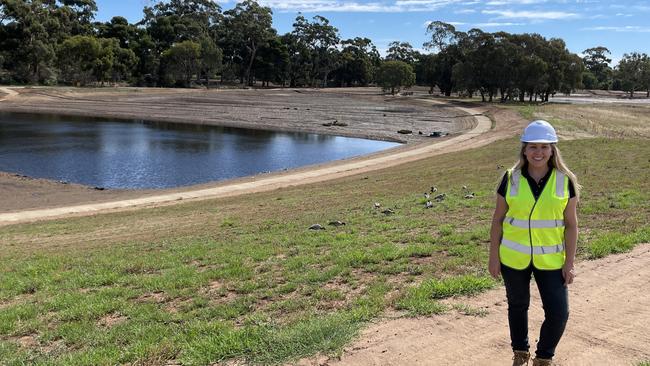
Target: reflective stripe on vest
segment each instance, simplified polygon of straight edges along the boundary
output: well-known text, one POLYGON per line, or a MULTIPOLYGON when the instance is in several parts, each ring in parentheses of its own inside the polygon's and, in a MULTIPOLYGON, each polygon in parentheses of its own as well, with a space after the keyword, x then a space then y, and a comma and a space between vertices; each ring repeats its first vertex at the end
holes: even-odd
MULTIPOLYGON (((564 243, 548 246, 532 246, 532 254, 552 254, 562 252, 564 249, 564 243)), ((523 245, 519 243, 505 239, 502 239, 501 244, 509 248, 522 253, 527 254, 531 254, 531 247, 527 245, 523 245)))
POLYGON ((522 178, 522 172, 518 170, 512 170, 508 172, 508 186, 506 192, 506 201, 508 205, 508 211, 502 225, 503 229, 503 234, 499 252, 501 261, 504 265, 516 269, 524 269, 532 263, 536 268, 548 270, 560 269, 564 263, 565 255, 564 232, 565 227, 564 218, 564 211, 569 200, 568 187, 568 177, 557 169, 553 169, 548 180, 538 198, 535 198, 526 178, 522 178))
POLYGON ((520 220, 510 217, 505 217, 504 221, 511 225, 522 228, 526 229, 531 228, 547 228, 564 227, 564 220, 520 220))

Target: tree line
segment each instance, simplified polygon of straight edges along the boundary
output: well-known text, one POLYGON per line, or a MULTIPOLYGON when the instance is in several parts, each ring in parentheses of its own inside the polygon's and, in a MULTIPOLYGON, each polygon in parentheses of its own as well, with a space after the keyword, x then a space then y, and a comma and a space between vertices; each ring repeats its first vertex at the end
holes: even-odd
POLYGON ((324 17, 317 15, 309 19, 299 13, 290 32, 281 35, 272 27, 272 10, 253 0, 246 0, 225 11, 212 0, 171 0, 144 7, 142 20, 133 25, 119 15, 106 22, 94 22, 97 6, 94 0, 0 0, 0 83, 82 85, 112 83, 124 83, 141 86, 172 86, 187 87, 197 84, 209 85, 214 82, 297 87, 323 87, 379 85, 393 93, 417 83, 439 89, 444 94, 480 95, 485 100, 546 100, 556 92, 569 93, 577 88, 626 90, 631 95, 640 89, 650 93, 650 60, 646 54, 636 53, 626 54, 615 68, 609 67, 608 48, 598 47, 585 50, 582 58, 568 50, 563 40, 554 38, 548 40, 537 34, 486 33, 477 28, 462 33, 449 24, 438 21, 430 23, 427 28, 428 41, 422 46, 430 53, 416 51, 408 42, 391 42, 385 57, 381 56, 371 39, 362 38, 341 39, 338 29, 324 17))

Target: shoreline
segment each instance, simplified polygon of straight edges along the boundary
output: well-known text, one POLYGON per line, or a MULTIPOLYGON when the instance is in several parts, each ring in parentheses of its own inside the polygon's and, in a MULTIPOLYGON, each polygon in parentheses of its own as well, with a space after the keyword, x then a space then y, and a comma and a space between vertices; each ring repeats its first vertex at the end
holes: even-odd
MULTIPOLYGON (((484 114, 484 108, 469 108, 457 106, 451 106, 444 101, 419 99, 414 103, 426 103, 431 107, 453 108, 458 116, 460 111, 465 118, 471 118, 473 129, 464 133, 442 138, 423 138, 420 143, 414 141, 407 144, 364 156, 335 161, 278 172, 260 174, 246 177, 170 189, 154 190, 95 191, 88 187, 71 184, 64 185, 56 182, 33 179, 35 186, 43 188, 42 192, 37 192, 37 204, 29 208, 23 204, 0 213, 0 226, 15 223, 69 216, 84 215, 119 210, 166 205, 189 200, 209 199, 270 190, 288 186, 313 183, 385 168, 439 154, 476 146, 477 141, 468 142, 490 131, 492 123, 484 114), (62 192, 60 199, 47 199, 52 191, 67 190, 74 192, 62 192)), ((508 136, 496 134, 479 139, 484 144, 508 136)), ((356 130, 354 136, 365 135, 364 131, 356 130)))

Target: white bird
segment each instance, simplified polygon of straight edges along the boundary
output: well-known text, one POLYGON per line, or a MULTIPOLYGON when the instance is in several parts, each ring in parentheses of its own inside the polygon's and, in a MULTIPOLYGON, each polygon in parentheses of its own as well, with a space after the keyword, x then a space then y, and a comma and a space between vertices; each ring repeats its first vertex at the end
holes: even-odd
POLYGON ((425 204, 425 208, 432 208, 433 206, 433 205, 431 201, 427 201, 425 204))
POLYGON ((381 207, 381 204, 379 202, 375 202, 374 204, 374 208, 377 209, 381 207))
POLYGON ((424 194, 424 198, 428 200, 429 200, 430 196, 430 194, 426 192, 424 194))

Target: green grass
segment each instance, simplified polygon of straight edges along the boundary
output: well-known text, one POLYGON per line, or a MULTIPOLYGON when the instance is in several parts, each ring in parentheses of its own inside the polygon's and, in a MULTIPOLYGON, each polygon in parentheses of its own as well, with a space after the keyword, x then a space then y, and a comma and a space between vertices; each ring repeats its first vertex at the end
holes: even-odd
POLYGON ((601 258, 611 254, 621 253, 630 251, 637 243, 646 243, 650 242, 650 227, 646 227, 632 233, 626 234, 618 232, 604 232, 589 243, 587 248, 590 258, 601 258))
POLYGON ((478 277, 471 275, 466 275, 461 277, 454 277, 440 280, 436 279, 429 279, 417 286, 409 288, 404 297, 397 301, 396 306, 397 309, 408 311, 411 316, 427 315, 441 313, 447 310, 446 306, 435 301, 437 300, 462 295, 473 295, 490 288, 494 287, 494 281, 487 276, 478 277))
MULTIPOLYGON (((481 310, 455 303, 457 296, 471 295, 495 286, 486 271, 489 226, 493 210, 495 185, 502 172, 495 169, 497 164, 510 166, 518 148, 516 138, 473 150, 444 155, 385 170, 324 183, 240 197, 189 203, 173 206, 4 227, 0 231, 0 360, 8 364, 65 365, 98 364, 162 364, 172 359, 192 366, 232 360, 258 364, 287 363, 318 352, 336 354, 365 324, 391 309, 410 315, 426 315, 452 310, 481 317, 481 310), (422 193, 434 184, 448 198, 425 210, 422 193), (317 232, 306 230, 312 224, 343 220, 348 225, 317 232), (373 208, 374 201, 396 211, 388 217, 373 208), (476 194, 476 199, 464 200, 463 184, 476 194)), ((650 241, 647 223, 650 216, 650 146, 645 139, 597 139, 562 141, 564 157, 585 186, 580 209, 579 256, 590 259, 631 249, 637 243, 650 241)))

